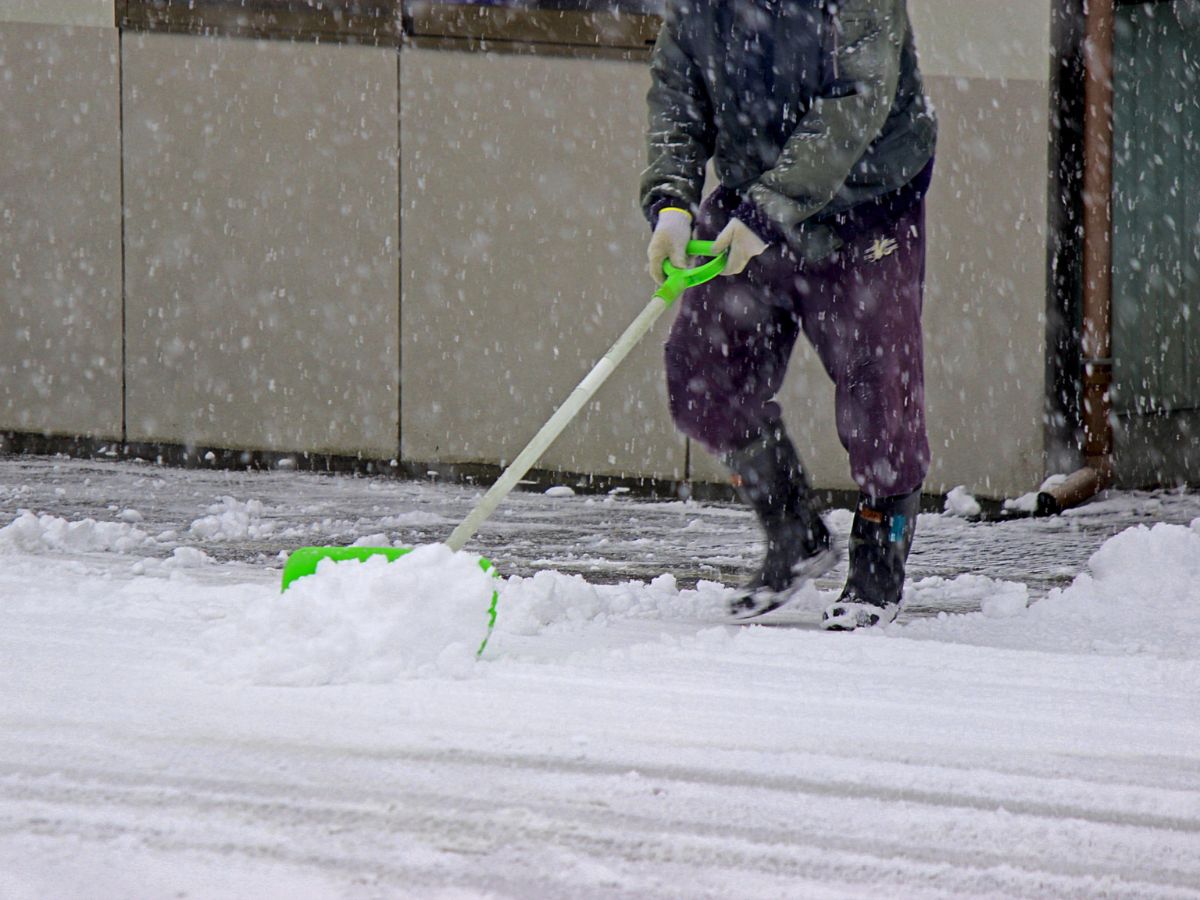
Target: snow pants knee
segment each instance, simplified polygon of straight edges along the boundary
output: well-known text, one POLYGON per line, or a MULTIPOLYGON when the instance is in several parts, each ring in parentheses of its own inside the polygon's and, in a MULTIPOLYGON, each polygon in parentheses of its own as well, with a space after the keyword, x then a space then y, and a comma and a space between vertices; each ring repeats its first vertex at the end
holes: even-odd
MULTIPOLYGON (((923 188, 884 213, 858 221, 849 218, 838 233, 843 245, 832 255, 816 263, 799 260, 785 245, 772 245, 738 276, 722 277, 686 291, 665 348, 668 389, 672 416, 679 429, 717 455, 743 447, 782 420, 777 398, 798 334, 803 331, 834 383, 837 433, 849 456, 852 477, 865 493, 880 498, 917 490, 928 470, 930 456, 925 423, 921 317, 925 254, 923 188)), ((697 238, 711 239, 727 221, 734 199, 718 191, 703 206, 696 225, 697 238)))

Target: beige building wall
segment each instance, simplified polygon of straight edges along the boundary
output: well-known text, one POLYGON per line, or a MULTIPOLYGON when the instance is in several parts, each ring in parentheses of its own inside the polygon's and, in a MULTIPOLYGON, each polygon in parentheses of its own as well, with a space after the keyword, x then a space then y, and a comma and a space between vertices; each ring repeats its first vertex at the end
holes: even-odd
POLYGON ((964 482, 971 490, 990 496, 1013 496, 1037 488, 1045 474, 1046 310, 1051 290, 1048 265, 1049 173, 1051 158, 1052 0, 1019 0, 999 4, 985 0, 909 0, 924 68, 941 123, 939 163, 928 207, 930 246, 926 313, 930 435, 934 463, 927 487, 938 492, 964 482))
MULTIPOLYGON (((3 21, 0 26, 0 156, 0 365, 0 429, 73 436, 121 437, 121 288, 120 155, 116 28, 61 28, 3 21)), ((9 3, 0 12, 12 13, 9 3)))
MULTIPOLYGON (((643 63, 405 49, 402 53, 403 342, 402 453, 406 459, 425 461, 510 461, 647 302, 653 289, 643 261, 648 230, 637 206, 636 185, 643 162, 644 101, 649 76, 643 63)), ((661 321, 542 460, 541 466, 580 472, 683 478, 685 441, 676 435, 667 413, 660 354, 667 322, 661 321)))
POLYGON ((1031 80, 959 80, 935 76, 929 85, 942 117, 943 150, 928 209, 930 275, 926 299, 927 404, 933 465, 927 487, 937 492, 961 484, 986 496, 1015 496, 1037 488, 1045 476, 1046 308, 1050 289, 1047 258, 1049 111, 1049 85, 1031 80))
MULTIPOLYGON (((644 63, 414 49, 404 50, 131 34, 124 40, 127 311, 127 416, 130 440, 393 456, 418 462, 509 460, 645 303, 650 289, 643 263, 647 231, 636 205, 648 75, 644 63)), ((929 273, 926 312, 928 405, 934 462, 929 491, 962 483, 984 495, 1024 492, 1043 475, 1050 1, 909 0, 923 66, 942 124, 938 167, 929 204, 929 273)), ((6 328, 0 334, 0 428, 116 437, 121 406, 119 113, 112 0, 67 0, 54 4, 0 0, 0 20, 41 16, 71 28, 5 23, 0 45, 7 69, 27 76, 0 82, 7 150, 0 246, 13 264, 0 277, 6 328)), ((664 319, 541 463, 554 469, 675 478, 685 475, 686 446, 667 416, 661 361, 664 319)), ((820 486, 852 486, 834 430, 831 387, 812 354, 801 344, 784 396, 791 429, 820 486)), ((689 471, 696 479, 723 479, 721 468, 696 448, 689 471)))
POLYGON ((114 0, 0 0, 0 22, 21 22, 53 25, 115 27, 114 0))
MULTIPOLYGON (((927 207, 928 271, 924 319, 927 399, 932 465, 924 490, 936 493, 961 484, 984 496, 1011 496, 1034 489, 1044 476, 1045 314, 1048 294, 1047 255, 1051 2, 1042 0, 997 4, 983 0, 908 0, 924 75, 941 123, 937 163, 927 207)), ((782 397, 788 427, 818 486, 854 489, 845 455, 835 432, 832 386, 802 337, 782 397)), ((693 471, 702 479, 723 479, 724 471, 702 450, 693 452, 693 471)))
POLYGON ((268 450, 302 450, 388 458, 396 454, 398 415, 398 297, 397 56, 393 49, 153 35, 126 35, 124 43, 128 439, 268 450))

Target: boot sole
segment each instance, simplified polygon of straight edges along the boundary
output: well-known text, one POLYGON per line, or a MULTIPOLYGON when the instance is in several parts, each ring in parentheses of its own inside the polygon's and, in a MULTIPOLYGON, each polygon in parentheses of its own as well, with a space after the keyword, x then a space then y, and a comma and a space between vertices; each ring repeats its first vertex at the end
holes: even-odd
POLYGON ((761 591, 751 596, 763 599, 754 608, 743 611, 729 610, 728 618, 734 621, 744 621, 756 618, 785 606, 810 582, 825 574, 836 566, 839 559, 839 554, 835 546, 799 562, 793 569, 794 579, 784 591, 772 592, 761 591))
POLYGON ((830 605, 822 614, 821 626, 824 630, 844 632, 884 626, 896 620, 899 610, 899 604, 891 604, 882 607, 860 602, 841 602, 830 605))

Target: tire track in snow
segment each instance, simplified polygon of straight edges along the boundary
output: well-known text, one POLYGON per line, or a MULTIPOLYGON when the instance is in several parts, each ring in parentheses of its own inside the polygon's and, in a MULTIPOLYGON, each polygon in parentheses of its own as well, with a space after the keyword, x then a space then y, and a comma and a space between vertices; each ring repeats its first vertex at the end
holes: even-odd
MULTIPOLYGON (((767 777, 731 778, 697 769, 642 768, 635 788, 648 787, 648 796, 688 799, 665 815, 630 802, 627 766, 505 755, 395 753, 386 758, 415 772, 440 772, 419 781, 461 790, 428 790, 400 784, 393 793, 305 785, 159 777, 147 782, 100 769, 70 771, 38 766, 4 766, 0 793, 5 809, 2 831, 66 835, 97 842, 128 834, 167 853, 191 850, 277 860, 335 871, 371 871, 378 879, 412 879, 414 866, 389 866, 388 841, 402 835, 450 856, 488 855, 551 848, 609 862, 681 866, 713 872, 750 872, 776 879, 815 879, 823 885, 925 885, 952 892, 1024 895, 1050 890, 1059 895, 1196 896, 1197 871, 1147 871, 1128 860, 1102 863, 1000 845, 990 852, 969 845, 914 846, 895 834, 849 850, 818 821, 805 828, 770 821, 780 807, 803 809, 823 800, 845 806, 891 807, 893 813, 915 804, 954 811, 944 825, 976 837, 990 825, 978 813, 998 814, 995 805, 975 798, 767 777), (511 780, 514 770, 542 789, 514 797, 483 797, 470 786, 511 780), (323 835, 340 834, 343 853, 330 853, 323 835), (545 782, 565 779, 579 782, 573 792, 545 782), (222 837, 211 840, 188 833, 196 828, 222 837), (763 827, 744 821, 760 815, 767 821, 763 827), (564 803, 563 796, 598 798, 564 803)), ((1117 829, 1112 845, 1130 847, 1198 833, 1198 821, 1122 815, 1096 815, 1096 811, 1012 803, 1001 813, 1001 826, 1039 818, 1061 833, 1070 819, 1087 824, 1080 847, 1106 842, 1100 831, 1117 829)), ((430 878, 447 877, 442 865, 428 872, 430 878)))

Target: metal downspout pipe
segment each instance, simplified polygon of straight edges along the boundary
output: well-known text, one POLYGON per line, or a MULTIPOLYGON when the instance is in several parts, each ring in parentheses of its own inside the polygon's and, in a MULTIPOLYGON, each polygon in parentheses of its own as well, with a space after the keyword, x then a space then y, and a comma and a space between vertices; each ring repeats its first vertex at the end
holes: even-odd
POLYGON ((1084 60, 1085 64, 1085 103, 1083 129, 1083 185, 1082 322, 1080 346, 1082 358, 1082 385, 1083 467, 1069 476, 1063 483, 1038 494, 1037 514, 1055 514, 1084 502, 1114 482, 1111 389, 1113 377, 1112 338, 1112 212, 1113 92, 1114 0, 1085 0, 1084 60))

